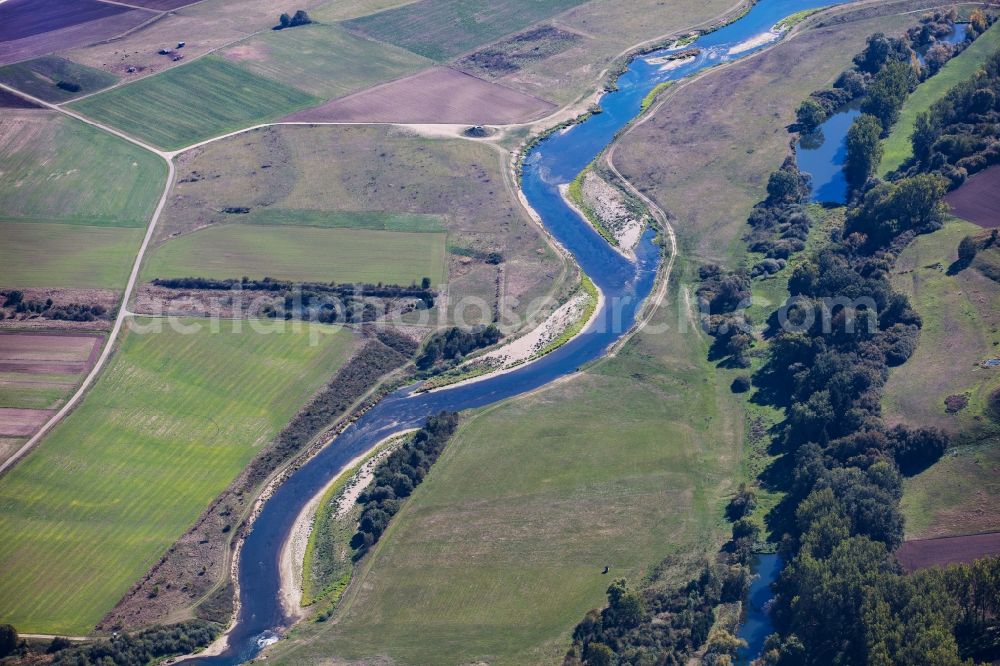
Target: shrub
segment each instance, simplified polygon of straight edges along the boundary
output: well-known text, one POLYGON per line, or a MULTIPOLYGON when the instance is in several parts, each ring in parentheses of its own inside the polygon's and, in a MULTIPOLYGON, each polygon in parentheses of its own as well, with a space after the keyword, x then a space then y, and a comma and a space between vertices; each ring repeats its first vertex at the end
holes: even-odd
POLYGON ((751 378, 747 375, 740 375, 735 378, 731 384, 731 390, 735 393, 744 393, 750 390, 751 386, 751 378))
POLYGON ((800 125, 801 129, 808 132, 814 130, 827 119, 827 111, 815 99, 809 98, 801 103, 796 112, 798 124, 800 125))

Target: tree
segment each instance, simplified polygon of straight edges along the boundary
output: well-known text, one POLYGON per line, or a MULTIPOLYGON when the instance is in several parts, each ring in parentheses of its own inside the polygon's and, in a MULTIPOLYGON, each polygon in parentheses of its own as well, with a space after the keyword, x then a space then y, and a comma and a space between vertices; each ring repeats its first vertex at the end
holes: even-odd
POLYGON ((741 481, 737 492, 727 507, 727 515, 730 519, 735 521, 748 515, 753 512, 757 505, 757 494, 755 488, 741 481))
POLYGON ((52 654, 72 647, 73 643, 68 638, 57 636, 52 639, 46 651, 47 654, 52 654))
POLYGON ((279 23, 281 28, 286 28, 290 26, 291 20, 290 16, 286 13, 282 13, 279 18, 279 23))
POLYGON ((642 597, 638 592, 629 588, 625 578, 615 580, 607 590, 607 595, 609 606, 604 612, 604 620, 606 624, 628 629, 636 627, 645 619, 647 614, 642 597))
POLYGON ((968 266, 975 258, 977 251, 977 244, 975 240, 972 236, 965 236, 958 245, 958 259, 961 265, 968 266))
POLYGON ((589 666, 613 666, 616 662, 615 653, 605 644, 596 642, 588 644, 585 654, 586 664, 589 666))
POLYGON ((897 121, 899 111, 916 82, 916 76, 912 66, 907 62, 896 61, 888 64, 882 69, 868 89, 866 97, 862 105, 863 113, 874 115, 881 123, 883 128, 888 128, 897 121))
POLYGON ((923 111, 917 115, 911 141, 914 155, 920 162, 926 162, 931 156, 933 145, 940 134, 941 128, 937 123, 935 117, 927 111, 923 111))
POLYGON ((862 114, 853 123, 847 134, 847 154, 844 167, 847 180, 852 187, 860 189, 874 172, 882 158, 883 148, 881 141, 882 126, 878 118, 869 114, 862 114))
POLYGON ((970 24, 977 34, 981 34, 987 30, 989 26, 988 20, 983 10, 977 7, 970 15, 970 24))
POLYGON ((303 10, 297 10, 291 20, 290 25, 292 27, 304 25, 309 24, 312 22, 310 18, 307 13, 303 10))
POLYGON ((736 377, 731 384, 731 390, 735 393, 744 393, 750 390, 752 385, 751 378, 747 375, 743 374, 736 377))
POLYGON ((811 98, 807 98, 799 106, 796 113, 798 122, 804 131, 812 131, 826 120, 827 114, 826 110, 815 100, 811 98))
POLYGON ((0 627, 0 658, 8 656, 14 652, 17 648, 18 640, 18 635, 16 630, 11 624, 2 624, 0 627))
POLYGON ((767 188, 769 202, 778 204, 798 202, 801 198, 803 193, 802 177, 798 170, 793 168, 782 168, 772 173, 769 177, 767 188))

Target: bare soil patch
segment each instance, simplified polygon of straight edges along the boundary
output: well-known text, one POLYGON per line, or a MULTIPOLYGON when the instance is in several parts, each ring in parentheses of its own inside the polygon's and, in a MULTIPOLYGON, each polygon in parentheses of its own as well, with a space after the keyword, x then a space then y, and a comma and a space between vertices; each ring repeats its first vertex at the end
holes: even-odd
POLYGON ((26 374, 43 382, 47 375, 81 375, 90 370, 100 353, 103 337, 98 335, 70 332, 20 333, 0 333, 0 373, 16 373, 23 376, 12 381, 13 385, 28 384, 36 385, 36 381, 27 379, 26 374))
POLYGON ((362 122, 429 123, 507 124, 529 121, 542 117, 556 108, 552 103, 448 68, 432 68, 414 75, 308 109, 291 114, 284 120, 306 122, 362 122))
POLYGON ((0 335, 0 362, 9 361, 62 361, 72 363, 85 364, 91 357, 93 350, 100 338, 96 336, 83 334, 8 334, 0 335))
POLYGON ((583 39, 580 34, 560 29, 553 26, 540 26, 515 35, 461 58, 456 64, 457 68, 471 74, 492 78, 498 78, 519 71, 525 66, 545 59, 569 49, 583 39))
POLYGON ((895 553, 896 558, 907 572, 934 566, 946 566, 950 564, 971 562, 982 557, 991 556, 1000 554, 1000 532, 982 534, 907 541, 895 553))
POLYGON ((32 435, 50 416, 54 410, 25 409, 6 408, 0 407, 0 436, 15 437, 24 437, 32 435))
POLYGON ((947 194, 944 198, 954 215, 985 228, 1000 228, 1000 164, 971 177, 967 182, 957 189, 947 194))
POLYGON ((134 27, 155 16, 153 12, 92 0, 52 0, 41 3, 31 0, 9 0, 0 6, 0 63, 9 63, 110 38, 134 27))

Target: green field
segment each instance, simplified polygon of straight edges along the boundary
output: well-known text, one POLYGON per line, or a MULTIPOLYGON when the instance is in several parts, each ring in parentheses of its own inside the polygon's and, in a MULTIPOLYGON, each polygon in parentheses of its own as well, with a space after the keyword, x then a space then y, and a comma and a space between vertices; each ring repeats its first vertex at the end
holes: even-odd
POLYGON ((313 227, 361 229, 402 232, 445 232, 446 228, 442 216, 437 215, 413 213, 389 213, 362 211, 327 211, 268 207, 256 209, 245 216, 234 216, 234 221, 257 225, 283 225, 313 227))
MULTIPOLYGON (((420 136, 397 127, 352 125, 320 126, 289 125, 262 128, 205 145, 178 163, 177 183, 157 229, 156 241, 169 245, 208 225, 246 226, 250 223, 338 227, 365 230, 412 231, 446 228, 448 245, 463 248, 472 262, 453 256, 443 257, 448 272, 450 306, 469 295, 497 307, 497 275, 502 270, 507 309, 527 319, 543 297, 576 283, 575 273, 545 241, 541 229, 521 208, 509 169, 509 154, 486 142, 420 136), (502 252, 503 264, 498 266, 485 261, 491 252, 502 252), (248 208, 248 214, 224 213, 234 209, 248 208)), ((378 275, 384 267, 364 266, 369 275, 378 275)), ((384 270, 395 271, 396 257, 391 257, 384 270)), ((471 307, 465 315, 476 317, 471 307)), ((428 237, 416 242, 432 243, 428 237)))
POLYGON ((911 138, 917 117, 920 113, 927 110, 957 84, 971 77, 975 72, 1000 46, 1000 25, 995 24, 972 43, 970 47, 946 63, 938 73, 920 84, 912 94, 908 97, 901 110, 899 118, 884 142, 884 155, 878 170, 879 176, 883 177, 903 164, 912 154, 911 138))
POLYGON ((255 75, 245 69, 218 57, 208 56, 188 64, 71 104, 71 108, 87 116, 162 148, 177 149, 207 138, 280 117, 292 111, 317 103, 318 99, 285 84, 255 75))
POLYGON ((106 88, 118 82, 118 77, 106 72, 82 65, 54 55, 50 55, 1 67, 0 68, 0 82, 4 83, 45 101, 59 103, 106 88), (76 84, 81 88, 77 91, 72 91, 57 87, 60 82, 76 84))
POLYGON ((79 634, 89 631, 180 535, 323 383, 345 362, 353 346, 353 334, 338 328, 302 325, 264 336, 246 326, 238 333, 224 325, 220 333, 209 332, 206 321, 185 320, 184 324, 202 324, 202 331, 188 334, 168 329, 157 333, 128 332, 115 359, 79 407, 35 451, 0 480, 0 616, 23 632, 79 634))
POLYGON ((152 253, 143 273, 148 279, 193 276, 224 279, 243 276, 300 281, 408 284, 427 276, 437 285, 445 279, 445 234, 373 231, 364 229, 330 229, 307 227, 275 227, 237 224, 206 228, 165 243, 152 253))
POLYGON ((485 5, 475 0, 421 0, 417 2, 348 21, 344 25, 375 39, 397 45, 431 59, 442 61, 492 41, 580 4, 583 0, 502 0, 485 5))
POLYGON ((38 222, 7 222, 0 220, 0 237, 4 238, 0 246, 0 286, 25 287, 120 288, 124 286, 143 236, 143 229, 133 228, 99 227, 38 222))
MULTIPOLYGON (((664 557, 677 556, 687 564, 717 549, 723 528, 723 500, 738 478, 742 411, 728 390, 729 376, 706 361, 705 339, 695 332, 641 335, 616 358, 588 370, 584 375, 534 394, 502 403, 469 418, 398 515, 352 583, 335 623, 304 625, 291 641, 283 641, 268 661, 292 664, 380 657, 388 663, 429 664, 515 664, 558 663, 569 644, 571 630, 588 609, 602 605, 609 580, 622 575, 636 582, 664 557), (609 577, 601 574, 604 565, 612 567, 609 577)), ((677 322, 677 313, 665 309, 655 323, 677 322)))
POLYGON ((145 227, 154 210, 166 179, 167 167, 159 157, 112 135, 56 113, 32 111, 6 113, 0 120, 0 204, 4 219, 18 218, 95 226, 120 226, 145 227))
MULTIPOLYGON (((893 370, 886 386, 883 407, 887 421, 941 428, 950 433, 956 447, 927 471, 907 481, 903 503, 909 538, 971 533, 1000 529, 1000 497, 996 472, 1000 459, 1000 448, 996 444, 1000 426, 986 408, 990 393, 1000 387, 1000 371, 979 367, 980 361, 1000 355, 1000 285, 981 274, 974 266, 950 276, 948 270, 957 257, 957 245, 965 235, 982 232, 979 227, 955 219, 935 233, 918 237, 900 256, 893 285, 908 295, 923 321, 917 350, 907 363, 893 370), (945 397, 964 394, 969 404, 955 414, 946 413, 945 397)), ((998 253, 996 249, 980 251, 981 255, 998 253)))
POLYGON ((404 76, 430 66, 433 62, 400 48, 356 36, 337 26, 313 24, 280 31, 268 31, 224 50, 223 56, 264 77, 285 83, 312 95, 326 99, 343 96, 379 83, 404 76))

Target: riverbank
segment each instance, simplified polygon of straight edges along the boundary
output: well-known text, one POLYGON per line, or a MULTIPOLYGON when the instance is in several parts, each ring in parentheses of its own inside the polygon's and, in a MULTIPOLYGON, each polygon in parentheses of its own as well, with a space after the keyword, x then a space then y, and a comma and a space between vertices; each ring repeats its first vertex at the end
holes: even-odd
POLYGON ((338 519, 345 510, 349 511, 360 494, 372 479, 376 463, 393 448, 389 443, 416 431, 414 427, 391 435, 378 442, 369 449, 352 460, 319 491, 303 508, 297 517, 281 550, 280 561, 281 580, 280 593, 286 615, 293 624, 305 617, 306 613, 303 603, 303 588, 308 565, 306 560, 312 550, 316 515, 321 503, 334 500, 331 491, 342 485, 346 490, 334 517, 338 519))

